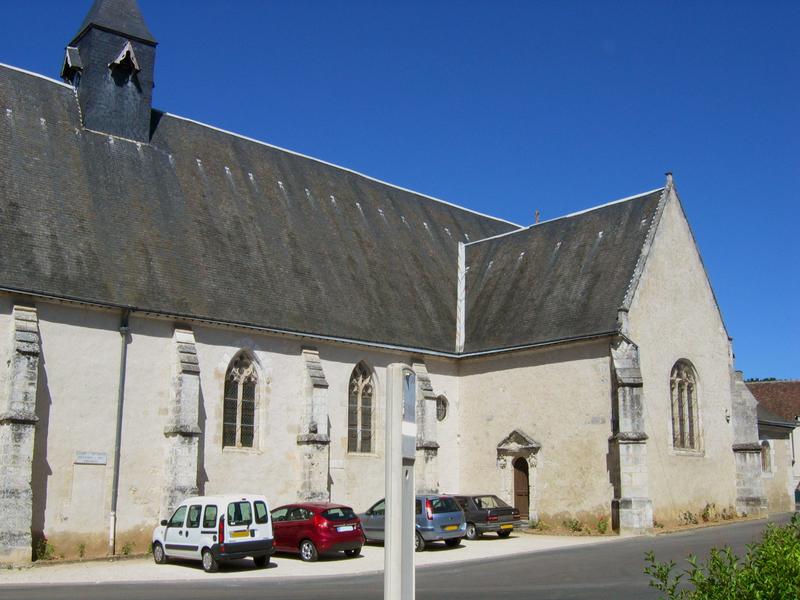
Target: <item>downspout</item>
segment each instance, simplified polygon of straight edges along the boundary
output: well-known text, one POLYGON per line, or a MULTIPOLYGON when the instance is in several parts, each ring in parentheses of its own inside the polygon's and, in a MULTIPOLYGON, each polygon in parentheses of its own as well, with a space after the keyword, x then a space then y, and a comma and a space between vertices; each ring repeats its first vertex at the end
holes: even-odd
POLYGON ((120 465, 121 436, 123 419, 124 391, 126 374, 127 348, 129 325, 130 308, 126 308, 122 313, 119 329, 121 345, 118 384, 118 389, 115 442, 113 465, 113 473, 111 499, 111 506, 109 518, 109 537, 108 554, 113 556, 115 552, 116 538, 116 520, 120 465))

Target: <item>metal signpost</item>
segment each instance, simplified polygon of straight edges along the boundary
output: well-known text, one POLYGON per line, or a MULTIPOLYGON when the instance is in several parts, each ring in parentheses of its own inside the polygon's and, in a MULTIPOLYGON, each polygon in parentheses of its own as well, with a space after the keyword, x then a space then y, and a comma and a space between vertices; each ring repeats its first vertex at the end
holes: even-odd
POLYGON ((415 532, 415 491, 414 468, 416 448, 416 375, 408 365, 393 362, 388 368, 387 387, 387 404, 385 489, 386 503, 384 577, 384 600, 415 600, 414 552, 415 532))

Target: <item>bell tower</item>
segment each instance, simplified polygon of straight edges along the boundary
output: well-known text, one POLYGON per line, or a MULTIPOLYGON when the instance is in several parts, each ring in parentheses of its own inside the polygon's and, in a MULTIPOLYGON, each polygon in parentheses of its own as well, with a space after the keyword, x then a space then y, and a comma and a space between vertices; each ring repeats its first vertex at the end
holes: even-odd
POLYGON ((146 25, 136 0, 95 0, 78 32, 66 49, 61 77, 76 88, 85 128, 140 142, 149 142, 156 47, 157 43, 146 25))

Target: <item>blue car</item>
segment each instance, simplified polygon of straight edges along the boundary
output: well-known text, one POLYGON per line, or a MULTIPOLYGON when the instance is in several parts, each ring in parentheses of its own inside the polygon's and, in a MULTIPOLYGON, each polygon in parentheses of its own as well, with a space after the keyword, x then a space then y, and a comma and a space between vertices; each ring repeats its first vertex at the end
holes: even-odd
MULTIPOLYGON (((433 494, 416 496, 415 543, 416 552, 423 551, 428 543, 441 540, 449 547, 457 547, 466 534, 466 525, 464 513, 453 497, 433 494)), ((385 500, 381 499, 365 512, 359 515, 363 531, 367 541, 383 541, 385 537, 385 500)))

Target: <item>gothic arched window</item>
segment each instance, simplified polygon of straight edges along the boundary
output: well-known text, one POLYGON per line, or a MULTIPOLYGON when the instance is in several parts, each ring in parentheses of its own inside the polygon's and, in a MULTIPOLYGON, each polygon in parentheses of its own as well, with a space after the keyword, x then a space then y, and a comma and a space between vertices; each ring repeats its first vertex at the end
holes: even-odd
POLYGON ((374 388, 372 374, 368 367, 360 362, 353 371, 349 383, 348 408, 348 452, 357 453, 372 453, 373 409, 374 388))
POLYGON ((677 449, 700 450, 700 437, 698 413, 698 399, 696 375, 692 365, 686 361, 681 360, 676 363, 672 370, 670 380, 672 416, 672 433, 673 447, 677 449))
POLYGON ((253 448, 255 444, 256 428, 257 396, 256 392, 258 377, 254 362, 248 354, 241 352, 235 356, 226 372, 224 390, 223 439, 223 447, 253 448))

